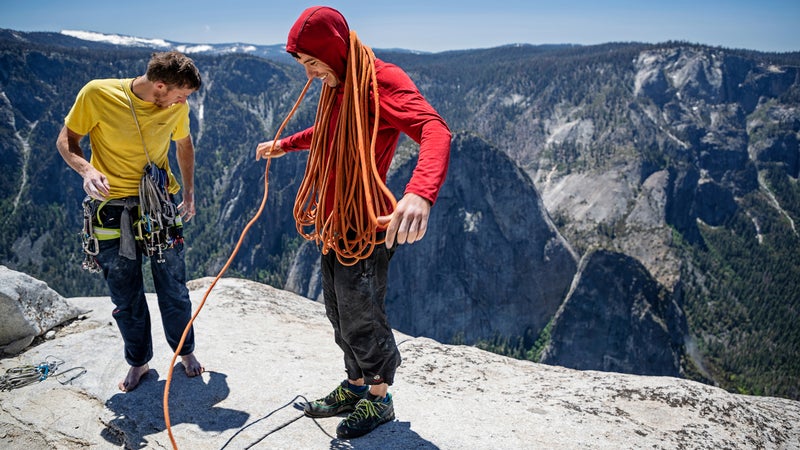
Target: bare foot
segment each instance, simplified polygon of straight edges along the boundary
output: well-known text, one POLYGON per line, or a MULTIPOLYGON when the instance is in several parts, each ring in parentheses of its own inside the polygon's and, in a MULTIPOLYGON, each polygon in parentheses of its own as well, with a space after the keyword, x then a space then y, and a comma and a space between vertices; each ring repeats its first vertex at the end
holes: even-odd
POLYGON ((202 374, 205 370, 203 366, 196 358, 192 352, 191 354, 185 355, 181 357, 183 366, 188 377, 193 377, 202 374))
POLYGON ((143 377, 149 372, 149 368, 148 364, 141 366, 131 366, 128 373, 126 377, 123 381, 119 383, 118 388, 123 392, 129 392, 136 388, 143 377))

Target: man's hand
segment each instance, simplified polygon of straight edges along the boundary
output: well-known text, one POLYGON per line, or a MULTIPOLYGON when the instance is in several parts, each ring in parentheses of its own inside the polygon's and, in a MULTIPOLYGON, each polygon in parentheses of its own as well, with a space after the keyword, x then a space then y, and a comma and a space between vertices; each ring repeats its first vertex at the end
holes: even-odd
POLYGON ((390 248, 394 245, 395 241, 399 244, 410 244, 422 239, 426 232, 431 205, 429 201, 418 195, 409 193, 404 196, 398 203, 393 213, 387 216, 378 217, 378 224, 385 227, 388 223, 386 234, 386 247, 390 248))
POLYGON ((110 185, 106 176, 92 167, 87 165, 84 172, 83 179, 83 190, 92 198, 100 200, 106 200, 110 192, 110 185))
POLYGON ((275 140, 263 142, 258 144, 256 150, 256 162, 262 158, 277 158, 285 155, 285 151, 280 148, 280 140, 276 141, 275 140))
POLYGON ((106 176, 91 165, 85 158, 80 143, 83 136, 71 130, 63 125, 56 141, 56 147, 65 162, 83 178, 83 190, 92 198, 102 200, 106 200, 110 192, 110 185, 106 176))
POLYGON ((178 210, 180 214, 183 221, 186 222, 190 221, 196 214, 194 199, 193 194, 188 194, 184 193, 183 197, 183 201, 178 205, 178 210))

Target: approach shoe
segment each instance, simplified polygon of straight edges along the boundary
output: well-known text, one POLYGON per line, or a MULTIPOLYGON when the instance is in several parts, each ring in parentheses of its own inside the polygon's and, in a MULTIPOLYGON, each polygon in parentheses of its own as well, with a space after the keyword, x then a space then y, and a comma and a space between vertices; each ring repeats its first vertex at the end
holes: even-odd
POLYGON ((395 419, 395 417, 391 395, 387 393, 386 401, 382 400, 362 399, 357 404, 354 411, 341 421, 337 428, 337 437, 341 439, 347 439, 360 437, 370 432, 382 424, 391 421, 395 419))
POLYGON ((349 388, 349 384, 347 380, 343 380, 341 384, 329 394, 323 398, 307 403, 304 408, 304 414, 310 417, 321 418, 334 416, 340 413, 353 411, 357 403, 368 396, 369 390, 365 387, 362 392, 355 392, 349 388))

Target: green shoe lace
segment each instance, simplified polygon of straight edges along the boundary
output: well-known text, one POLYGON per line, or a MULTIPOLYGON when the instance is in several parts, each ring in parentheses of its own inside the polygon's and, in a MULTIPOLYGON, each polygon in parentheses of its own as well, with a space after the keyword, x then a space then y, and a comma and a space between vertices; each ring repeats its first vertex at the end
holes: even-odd
POLYGON ((376 406, 376 402, 365 400, 358 403, 354 412, 343 421, 349 424, 355 424, 367 420, 371 417, 380 418, 381 414, 376 406))
POLYGON ((308 403, 304 409, 305 414, 314 417, 329 417, 344 412, 352 411, 359 400, 363 399, 367 395, 366 389, 363 394, 355 392, 345 387, 346 380, 332 391, 332 392, 325 397, 308 403))
POLYGON ((348 400, 348 397, 355 397, 352 393, 348 396, 348 391, 347 391, 340 385, 322 400, 317 400, 317 402, 323 403, 327 405, 333 405, 340 402, 344 402, 348 400))
POLYGON ((342 438, 353 438, 361 436, 370 432, 382 424, 390 421, 394 419, 394 411, 390 396, 386 403, 380 400, 374 401, 366 399, 359 401, 356 405, 355 410, 342 421, 337 428, 337 437, 342 438))

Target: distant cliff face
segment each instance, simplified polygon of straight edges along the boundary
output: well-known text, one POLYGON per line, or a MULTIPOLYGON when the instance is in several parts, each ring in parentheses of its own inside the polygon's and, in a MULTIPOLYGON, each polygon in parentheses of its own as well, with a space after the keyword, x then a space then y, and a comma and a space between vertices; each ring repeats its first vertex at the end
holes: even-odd
MULTIPOLYGON (((559 307, 576 271, 577 257, 553 225, 531 180, 506 155, 475 136, 461 133, 453 141, 448 177, 433 208, 425 239, 410 246, 400 246, 390 265, 390 290, 387 300, 387 310, 394 326, 409 334, 429 336, 449 342, 460 335, 468 344, 498 334, 502 336, 523 336, 526 332, 538 335, 559 307)), ((394 171, 388 185, 401 195, 417 160, 412 159, 394 171)))
POLYGON ((740 208, 735 200, 759 189, 759 169, 763 162, 775 162, 781 164, 788 175, 797 177, 797 134, 800 129, 800 108, 786 95, 797 89, 798 68, 777 66, 705 49, 661 49, 642 53, 637 60, 634 94, 649 122, 673 143, 667 155, 682 163, 673 167, 671 175, 672 187, 666 207, 666 222, 690 237, 697 237, 696 219, 712 226, 720 226, 729 221, 740 208), (763 128, 772 128, 774 132, 763 133, 763 128))
MULTIPOLYGON (((800 220, 800 54, 768 54, 677 43, 653 45, 613 44, 594 46, 519 46, 428 55, 385 53, 378 57, 402 65, 455 132, 452 166, 423 242, 401 248, 393 259, 388 307, 395 328, 449 342, 521 339, 524 353, 537 353, 547 343, 549 362, 607 370, 641 370, 654 357, 653 372, 674 373, 680 332, 698 347, 693 359, 713 381, 730 390, 800 398, 796 380, 800 378, 800 336, 791 331, 799 320, 800 242, 796 223, 800 220), (575 335, 582 323, 602 319, 612 324, 604 346, 575 335), (591 272, 607 277, 607 292, 588 284, 591 272), (591 262, 600 260, 618 269, 602 272, 591 262), (610 309, 596 318, 586 313, 601 306, 610 309), (624 322, 623 315, 648 312, 624 322), (653 346, 629 346, 644 339, 653 346), (571 353, 586 355, 579 361, 569 359, 571 353)), ((291 210, 305 163, 304 152, 274 160, 268 175, 252 155, 258 142, 271 139, 305 82, 300 66, 243 55, 194 55, 205 81, 201 90, 190 98, 196 154, 196 198, 200 214, 187 225, 187 262, 192 278, 217 274, 248 223, 258 210, 267 177, 269 194, 264 210, 245 238, 228 274, 255 279, 318 299, 318 252, 297 236, 291 210)), ((151 50, 84 46, 78 41, 4 32, 0 34, 0 208, 0 263, 42 279, 64 295, 104 295, 103 280, 79 270, 81 180, 62 161, 54 147, 55 138, 78 89, 91 78, 133 76, 143 71, 151 50)), ((406 141, 388 182, 399 197, 410 174, 416 147, 406 141)), ((286 128, 285 135, 313 124, 318 91, 314 87, 286 128)))
POLYGON ((657 283, 639 262, 626 255, 601 250, 588 253, 582 261, 571 290, 552 321, 551 338, 542 355, 541 362, 578 369, 599 370, 648 375, 681 376, 681 359, 684 354, 684 339, 687 334, 686 323, 682 308, 673 300, 669 292, 657 283))

